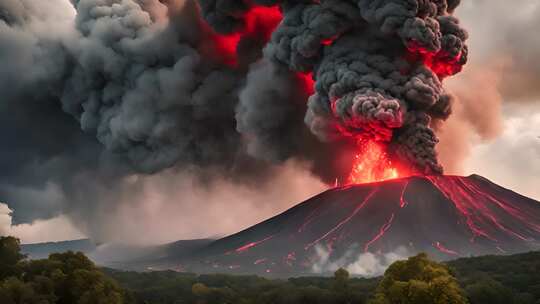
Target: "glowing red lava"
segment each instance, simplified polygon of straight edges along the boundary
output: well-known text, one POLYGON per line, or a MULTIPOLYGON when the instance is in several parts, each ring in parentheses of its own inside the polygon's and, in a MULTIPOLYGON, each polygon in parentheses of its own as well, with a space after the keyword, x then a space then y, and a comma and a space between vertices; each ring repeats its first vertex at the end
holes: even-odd
POLYGON ((348 184, 359 184, 376 182, 403 177, 397 167, 393 164, 385 150, 383 145, 371 140, 367 140, 360 143, 361 151, 355 155, 351 172, 348 178, 348 184))
POLYGON ((244 245, 234 250, 237 253, 242 253, 269 240, 273 238, 273 235, 259 241, 252 242, 244 245))
POLYGON ((459 255, 460 254, 455 251, 451 250, 447 248, 439 242, 436 242, 432 245, 434 245, 436 249, 443 253, 450 255, 459 256, 459 255))

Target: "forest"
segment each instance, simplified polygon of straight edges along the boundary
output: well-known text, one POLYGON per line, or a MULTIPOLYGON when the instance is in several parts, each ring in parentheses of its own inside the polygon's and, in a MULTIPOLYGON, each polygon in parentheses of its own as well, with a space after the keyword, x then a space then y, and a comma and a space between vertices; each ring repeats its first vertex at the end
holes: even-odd
POLYGON ((463 258, 446 263, 436 263, 423 253, 391 265, 382 277, 372 278, 352 277, 345 269, 340 269, 331 277, 304 277, 284 279, 272 279, 255 276, 236 276, 224 274, 198 274, 169 271, 140 272, 124 271, 98 267, 81 252, 69 252, 51 254, 47 259, 29 260, 20 252, 20 241, 12 237, 0 237, 0 303, 5 304, 162 304, 192 303, 197 304, 335 304, 431 304, 449 303, 454 304, 540 304, 540 251, 508 256, 490 256, 463 258))

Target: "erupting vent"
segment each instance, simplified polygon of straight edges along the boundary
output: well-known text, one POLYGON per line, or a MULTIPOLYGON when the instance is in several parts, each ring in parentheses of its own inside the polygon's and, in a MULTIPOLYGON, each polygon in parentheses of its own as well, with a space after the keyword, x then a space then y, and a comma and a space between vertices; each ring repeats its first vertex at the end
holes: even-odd
POLYGON ((386 150, 378 143, 373 141, 369 141, 359 146, 363 148, 355 157, 351 172, 348 179, 348 184, 358 184, 369 183, 404 177, 403 173, 394 165, 387 154, 386 150))
MULTIPOLYGON (((321 141, 336 141, 359 142, 359 147, 351 174, 346 182, 352 184, 379 181, 405 176, 396 166, 396 162, 414 174, 443 174, 443 169, 438 160, 435 147, 438 140, 431 123, 433 119, 444 120, 451 114, 451 95, 444 91, 442 80, 460 72, 468 57, 467 34, 453 14, 460 1, 402 1, 384 0, 380 1, 358 0, 327 1, 237 0, 199 0, 204 18, 220 35, 215 35, 214 41, 227 56, 226 62, 234 66, 238 59, 234 55, 244 38, 255 37, 264 43, 261 59, 255 67, 265 66, 267 76, 279 71, 282 75, 297 74, 309 98, 304 122, 321 141)), ((272 92, 272 102, 276 105, 280 103, 270 81, 262 83, 248 77, 245 90, 253 93, 251 99, 258 99, 263 91, 272 92)), ((265 120, 261 128, 258 120, 237 115, 243 124, 241 130, 257 130, 282 132, 283 128, 269 128, 265 120)), ((270 106, 266 103, 251 110, 266 109, 270 106)), ((278 116, 291 110, 279 107, 278 116)), ((245 102, 247 109, 249 104, 257 104, 253 100, 245 102)), ((260 134, 263 141, 271 136, 260 134)), ((257 138, 250 133, 250 139, 256 142, 257 138)), ((287 121, 282 116, 275 119, 287 121)))
POLYGON ((456 176, 416 176, 375 183, 339 187, 323 193, 277 216, 237 234, 221 239, 193 253, 192 257, 181 261, 188 271, 205 272, 233 271, 239 273, 253 273, 281 275, 295 275, 312 272, 314 265, 320 265, 322 251, 326 263, 339 263, 341 267, 353 263, 361 254, 368 253, 378 256, 396 252, 408 255, 425 252, 440 260, 452 259, 461 256, 514 253, 540 249, 540 203, 498 186, 479 176, 462 177, 456 176), (229 267, 234 264, 234 271, 229 267))

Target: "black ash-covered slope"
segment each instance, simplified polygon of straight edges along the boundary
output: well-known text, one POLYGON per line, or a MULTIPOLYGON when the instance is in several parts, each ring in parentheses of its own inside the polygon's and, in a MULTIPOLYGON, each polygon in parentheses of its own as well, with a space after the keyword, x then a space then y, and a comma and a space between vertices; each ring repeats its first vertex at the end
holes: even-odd
POLYGON ((306 201, 277 216, 236 234, 216 241, 195 251, 189 258, 184 257, 174 260, 175 266, 185 270, 199 272, 217 272, 301 274, 310 272, 323 251, 326 260, 340 263, 350 263, 362 253, 384 254, 398 251, 413 255, 418 252, 428 252, 432 257, 443 260, 464 256, 491 254, 508 254, 540 249, 540 202, 533 200, 501 187, 480 176, 473 175, 468 177, 447 176, 412 177, 376 183, 342 187, 329 190, 306 201))

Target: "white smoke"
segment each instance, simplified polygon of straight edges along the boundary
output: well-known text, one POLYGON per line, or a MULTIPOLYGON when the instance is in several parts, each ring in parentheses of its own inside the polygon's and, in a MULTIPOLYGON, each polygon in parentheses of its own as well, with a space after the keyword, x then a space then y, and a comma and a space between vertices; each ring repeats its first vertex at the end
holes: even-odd
POLYGON ((312 272, 318 274, 325 274, 332 273, 341 268, 343 268, 348 271, 351 275, 365 277, 374 277, 382 275, 387 268, 393 263, 399 260, 405 259, 412 255, 408 251, 406 247, 398 247, 395 251, 384 253, 380 253, 362 252, 358 246, 353 246, 342 256, 336 259, 331 258, 331 252, 322 246, 318 244, 315 248, 316 254, 314 263, 312 266, 312 272))

